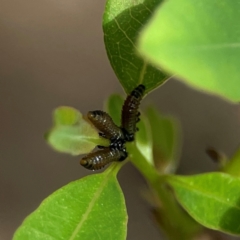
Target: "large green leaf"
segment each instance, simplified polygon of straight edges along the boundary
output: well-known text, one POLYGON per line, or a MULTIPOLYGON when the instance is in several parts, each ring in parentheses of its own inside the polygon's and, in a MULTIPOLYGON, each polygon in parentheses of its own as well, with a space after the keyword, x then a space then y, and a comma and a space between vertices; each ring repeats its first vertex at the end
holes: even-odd
POLYGON ((207 173, 209 174, 204 174, 192 176, 167 176, 166 180, 174 190, 177 198, 180 203, 194 219, 203 225, 209 228, 218 230, 232 234, 240 235, 240 179, 224 173, 207 173))
POLYGON ((106 4, 103 20, 103 26, 105 45, 110 62, 118 78, 128 95, 138 84, 144 84, 148 92, 160 85, 167 79, 166 75, 143 59, 136 53, 136 42, 139 32, 149 19, 156 6, 162 1, 160 0, 146 0, 148 1, 140 0, 131 1, 113 0, 108 0, 106 4))
POLYGON ((83 118, 81 113, 75 109, 70 107, 58 107, 54 112, 54 122, 55 124, 53 128, 46 134, 46 138, 49 144, 56 150, 74 155, 77 155, 87 153, 94 149, 98 145, 106 146, 110 143, 106 139, 100 138, 96 129, 88 122, 83 118))
POLYGON ((124 197, 120 187, 116 178, 116 167, 118 168, 119 163, 114 164, 103 173, 88 176, 79 180, 72 182, 54 193, 44 200, 37 210, 25 219, 23 223, 16 232, 13 239, 18 240, 78 240, 103 239, 126 240, 127 215, 124 197))
POLYGON ((240 1, 218 0, 170 0, 163 3, 158 9, 142 34, 139 44, 139 48, 143 55, 157 65, 163 68, 173 74, 177 74, 182 80, 190 85, 208 92, 220 95, 233 101, 240 101, 240 95, 239 87, 240 77, 240 72, 239 68, 240 62, 240 26, 239 21, 240 17, 240 1))

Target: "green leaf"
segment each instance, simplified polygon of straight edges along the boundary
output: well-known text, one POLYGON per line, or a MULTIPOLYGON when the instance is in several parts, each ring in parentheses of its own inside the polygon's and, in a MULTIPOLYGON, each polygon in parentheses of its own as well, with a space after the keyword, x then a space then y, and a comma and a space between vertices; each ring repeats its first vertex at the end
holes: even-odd
POLYGON ((53 118, 55 123, 55 125, 65 125, 70 126, 76 124, 77 124, 81 121, 82 117, 82 114, 74 108, 65 106, 61 106, 56 109, 53 114, 53 118))
POLYGON ((122 108, 124 101, 123 97, 117 94, 112 94, 107 100, 104 108, 109 114, 112 118, 114 122, 117 126, 120 126, 121 124, 121 118, 122 108))
POLYGON ((175 171, 178 164, 180 150, 181 144, 180 137, 180 130, 179 123, 173 118, 160 115, 158 111, 153 107, 149 107, 146 111, 151 128, 152 135, 153 141, 153 152, 154 160, 156 167, 159 171, 163 173, 163 172, 167 173, 175 171))
POLYGON ((240 235, 240 227, 239 229, 240 221, 240 179, 224 173, 207 173, 209 174, 204 174, 192 176, 167 176, 166 179, 169 184, 173 188, 177 198, 180 203, 193 218, 204 226, 214 229, 232 234, 240 235))
POLYGON ((137 125, 140 131, 136 132, 136 138, 135 136, 136 142, 136 146, 138 149, 148 162, 150 164, 154 166, 153 157, 153 145, 152 136, 151 127, 148 120, 145 115, 146 114, 141 113, 140 120, 140 121, 137 125))
POLYGON ((55 110, 53 115, 54 117, 54 121, 55 125, 46 135, 47 142, 56 150, 61 151, 59 152, 69 153, 73 155, 77 155, 87 153, 94 149, 98 145, 106 146, 109 145, 109 141, 103 138, 100 138, 96 129, 88 122, 84 120, 80 112, 73 108, 67 107, 60 107, 55 110))
POLYGON ((240 101, 240 92, 238 87, 240 79, 240 73, 239 69, 240 61, 240 27, 239 23, 240 7, 240 1, 219 0, 206 0, 202 1, 196 0, 170 0, 163 3, 156 11, 153 17, 146 28, 142 33, 139 43, 139 49, 141 53, 158 66, 162 67, 170 73, 179 75, 181 80, 196 88, 221 96, 233 101, 240 101))
POLYGON ((167 77, 165 73, 162 72, 144 60, 137 54, 136 41, 140 31, 152 15, 152 13, 161 0, 150 0, 146 1, 142 0, 129 1, 115 0, 108 0, 106 4, 103 20, 103 26, 105 46, 107 51, 108 57, 114 71, 128 95, 138 84, 144 84, 148 92, 154 89, 165 81, 167 77))
POLYGON ((222 170, 221 168, 222 171, 237 177, 240 177, 240 147, 235 153, 230 160, 228 160, 226 164, 223 168, 222 170))
POLYGON ((37 210, 25 219, 23 223, 16 232, 13 239, 16 240, 36 240, 40 239, 49 240, 74 240, 107 239, 126 240, 127 215, 124 197, 120 187, 116 178, 116 170, 113 171, 114 166, 118 166, 120 164, 112 164, 113 168, 109 167, 105 172, 88 176, 79 180, 72 182, 54 193, 44 200, 37 210))

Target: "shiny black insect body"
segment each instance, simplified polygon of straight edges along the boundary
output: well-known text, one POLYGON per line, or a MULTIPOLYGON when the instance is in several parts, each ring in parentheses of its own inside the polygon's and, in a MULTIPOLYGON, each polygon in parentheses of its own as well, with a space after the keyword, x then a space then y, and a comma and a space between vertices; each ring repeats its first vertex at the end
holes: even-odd
MULTIPOLYGON (((121 128, 116 125, 113 121, 111 117, 105 112, 104 111, 96 110, 97 111, 92 111, 88 112, 87 116, 88 118, 95 127, 100 131, 99 135, 110 140, 110 147, 112 148, 116 148, 120 150, 123 148, 123 144, 125 143, 124 135, 121 128)), ((101 146, 98 147, 101 148, 101 146)))
POLYGON ((121 128, 116 125, 113 121, 111 117, 105 112, 104 111, 96 110, 97 111, 92 111, 88 112, 87 116, 88 118, 91 122, 100 132, 99 134, 103 137, 112 140, 119 139, 123 139, 123 134, 121 128))
POLYGON ((140 86, 136 87, 126 99, 122 108, 122 118, 121 120, 122 126, 121 126, 125 136, 125 140, 128 141, 133 141, 135 132, 138 130, 136 126, 136 125, 139 120, 140 113, 139 113, 138 109, 143 96, 145 90, 145 86, 143 85, 138 85, 140 86))
POLYGON ((90 170, 98 170, 104 167, 108 164, 114 161, 122 161, 127 158, 127 153, 125 149, 125 148, 121 150, 114 148, 107 147, 100 150, 90 153, 84 157, 80 160, 80 164, 86 168, 90 170))
POLYGON ((140 120, 139 118, 140 114, 138 110, 141 101, 145 90, 145 85, 140 85, 136 87, 126 99, 122 108, 121 128, 115 124, 110 116, 105 112, 99 110, 93 111, 88 112, 87 117, 96 128, 100 131, 99 135, 110 140, 110 144, 109 147, 98 146, 99 150, 94 152, 90 153, 81 159, 80 164, 86 168, 90 170, 97 170, 102 168, 108 164, 114 161, 122 161, 127 158, 127 154, 125 144, 126 142, 130 142, 134 140, 134 135, 137 130, 136 124, 140 120))

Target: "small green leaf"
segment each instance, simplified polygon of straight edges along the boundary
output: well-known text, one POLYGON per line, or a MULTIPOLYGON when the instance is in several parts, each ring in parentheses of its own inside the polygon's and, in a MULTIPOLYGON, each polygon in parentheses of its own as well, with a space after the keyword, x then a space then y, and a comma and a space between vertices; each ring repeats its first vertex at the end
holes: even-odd
POLYGON ((75 155, 84 154, 89 152, 95 148, 97 144, 98 145, 106 146, 109 145, 109 141, 103 138, 100 138, 96 129, 89 123, 83 119, 81 113, 73 108, 67 107, 58 107, 54 112, 54 120, 55 126, 46 134, 46 138, 51 147, 61 152, 68 153, 75 155))
POLYGON ((227 161, 225 166, 221 169, 222 171, 237 177, 240 177, 240 147, 235 153, 230 160, 227 161))
POLYGON ((82 117, 82 115, 80 112, 73 108, 71 107, 63 106, 58 108, 54 111, 53 116, 55 124, 56 125, 66 125, 70 126, 76 124, 77 124, 81 121, 82 117))
POLYGON ((140 121, 137 125, 137 126, 139 129, 140 130, 136 132, 136 138, 135 136, 136 142, 136 146, 148 162, 149 163, 152 165, 154 165, 153 160, 153 145, 152 138, 151 127, 148 120, 144 114, 142 113, 141 112, 140 121))
POLYGON ((45 199, 36 211, 26 218, 15 234, 13 240, 62 240, 78 240, 103 239, 126 240, 127 215, 124 197, 120 187, 116 178, 116 171, 112 171, 114 167, 112 163, 113 168, 108 168, 104 173, 91 175, 71 183, 60 189, 45 199))
POLYGON ((104 108, 109 114, 112 118, 114 122, 117 126, 120 126, 121 124, 121 118, 122 108, 124 101, 123 97, 117 94, 112 94, 107 100, 105 104, 105 108, 104 108))
POLYGON ((153 151, 154 161, 156 166, 159 171, 167 173, 175 171, 178 164, 180 148, 181 147, 180 134, 180 128, 178 122, 173 118, 160 115, 158 111, 153 107, 149 107, 146 111, 151 128, 152 135, 153 139, 153 151))
POLYGON ((239 19, 240 11, 240 1, 218 0, 205 0, 201 1, 197 0, 170 0, 163 3, 156 11, 153 17, 143 32, 140 38, 139 47, 140 52, 148 59, 169 72, 180 76, 181 80, 189 84, 189 85, 226 98, 233 101, 240 101, 240 92, 238 87, 240 80, 240 73, 239 69, 240 61, 240 47, 239 49, 240 31, 239 19))
POLYGON ((157 5, 162 1, 160 0, 151 0, 147 1, 141 0, 132 1, 112 0, 108 0, 106 4, 103 20, 103 26, 105 46, 106 48, 109 60, 119 80, 128 95, 138 84, 144 84, 148 92, 154 89, 163 83, 167 79, 167 75, 144 60, 137 54, 136 41, 140 31, 149 19, 157 5))
POLYGON ((204 226, 231 234, 240 235, 240 179, 224 173, 207 173, 209 174, 204 174, 192 176, 167 176, 166 179, 175 192, 177 199, 180 203, 193 218, 204 226))

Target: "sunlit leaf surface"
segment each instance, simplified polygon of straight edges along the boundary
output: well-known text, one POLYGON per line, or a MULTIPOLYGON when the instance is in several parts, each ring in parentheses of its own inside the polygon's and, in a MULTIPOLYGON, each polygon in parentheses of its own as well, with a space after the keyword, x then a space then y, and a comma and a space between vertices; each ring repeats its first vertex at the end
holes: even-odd
POLYGON ((137 53, 136 41, 141 30, 150 18, 154 10, 162 0, 152 0, 148 1, 138 0, 130 1, 116 0, 108 0, 106 4, 103 20, 103 26, 105 45, 110 63, 127 94, 129 94, 138 84, 144 84, 148 92, 154 89, 163 83, 167 78, 166 74, 143 59, 137 53))
POLYGON ((61 152, 69 153, 73 155, 77 155, 87 153, 94 149, 98 145, 106 146, 110 143, 107 140, 99 137, 98 132, 90 123, 83 118, 81 113, 75 109, 70 107, 60 107, 55 110, 53 115, 55 124, 51 130, 46 134, 46 138, 51 147, 61 152))
POLYGON ((13 240, 78 240, 103 239, 126 240, 127 215, 124 197, 115 175, 116 171, 111 171, 114 167, 114 163, 112 168, 107 169, 104 173, 91 175, 76 181, 72 182, 55 192, 42 202, 38 209, 26 218, 15 234, 13 240))
POLYGON ((210 173, 206 174, 202 174, 193 176, 168 176, 167 181, 173 189, 179 202, 196 221, 209 228, 218 230, 232 234, 240 235, 240 178, 222 173, 210 173))
POLYGON ((236 102, 240 101, 240 92, 238 87, 240 82, 240 72, 239 68, 240 62, 240 27, 239 23, 240 9, 240 1, 218 0, 169 0, 159 6, 149 24, 143 32, 139 42, 139 48, 141 52, 147 59, 171 73, 179 76, 181 80, 196 88, 215 94, 236 102))

